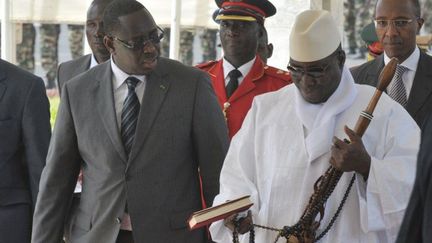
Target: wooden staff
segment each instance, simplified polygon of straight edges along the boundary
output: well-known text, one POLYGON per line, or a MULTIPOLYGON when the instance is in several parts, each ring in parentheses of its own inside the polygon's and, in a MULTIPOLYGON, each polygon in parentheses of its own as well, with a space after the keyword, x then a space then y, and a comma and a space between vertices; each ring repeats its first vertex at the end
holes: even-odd
POLYGON ((392 58, 388 64, 384 68, 380 74, 379 78, 379 82, 377 86, 374 94, 367 107, 365 111, 362 111, 354 129, 355 133, 359 136, 362 137, 368 126, 373 117, 373 112, 381 96, 382 92, 384 92, 387 87, 391 81, 395 73, 398 61, 396 58, 392 58))

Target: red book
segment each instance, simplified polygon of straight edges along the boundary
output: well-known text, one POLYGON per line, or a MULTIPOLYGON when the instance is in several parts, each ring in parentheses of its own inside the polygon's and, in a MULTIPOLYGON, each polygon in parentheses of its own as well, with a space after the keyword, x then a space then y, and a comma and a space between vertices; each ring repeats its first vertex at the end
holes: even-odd
POLYGON ((193 213, 189 218, 188 223, 191 230, 199 228, 210 224, 214 222, 219 220, 224 219, 236 213, 244 211, 250 208, 253 204, 251 200, 250 201, 250 196, 245 196, 238 198, 213 207, 207 208, 193 213))

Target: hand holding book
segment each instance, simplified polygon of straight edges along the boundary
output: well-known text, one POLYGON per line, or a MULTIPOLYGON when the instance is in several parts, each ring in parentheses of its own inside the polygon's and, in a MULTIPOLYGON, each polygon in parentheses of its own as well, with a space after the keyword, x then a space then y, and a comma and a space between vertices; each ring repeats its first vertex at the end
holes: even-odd
POLYGON ((239 219, 238 214, 231 215, 225 219, 224 220, 224 225, 232 231, 234 231, 236 222, 238 224, 237 231, 239 234, 243 234, 248 232, 252 229, 253 225, 253 221, 251 212, 249 209, 245 217, 240 217, 239 219))
MULTIPOLYGON (((188 221, 190 230, 194 229, 199 228, 212 223, 219 220, 228 218, 230 216, 235 215, 239 212, 245 211, 250 208, 253 204, 250 199, 250 196, 244 196, 224 203, 219 205, 201 210, 193 213, 190 217, 188 221)), ((250 217, 251 223, 253 218, 250 217)))

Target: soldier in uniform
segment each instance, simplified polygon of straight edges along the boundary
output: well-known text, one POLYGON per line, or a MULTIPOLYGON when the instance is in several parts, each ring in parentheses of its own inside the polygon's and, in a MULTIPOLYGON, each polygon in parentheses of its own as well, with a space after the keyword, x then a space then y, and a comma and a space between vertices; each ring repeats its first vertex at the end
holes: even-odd
POLYGON ((68 27, 68 37, 72 59, 76 59, 82 56, 83 54, 83 45, 84 27, 83 25, 79 25, 69 24, 68 27))
POLYGON ((366 47, 368 51, 367 57, 367 61, 373 60, 375 58, 383 53, 383 47, 380 42, 376 34, 375 30, 375 26, 373 22, 364 27, 361 33, 361 37, 364 42, 366 47))
POLYGON ((349 49, 348 54, 355 54, 357 49, 356 32, 356 23, 355 4, 356 0, 347 0, 345 1, 344 2, 344 15, 345 19, 344 24, 344 29, 347 37, 348 43, 348 47, 349 49))
POLYGON ((180 59, 183 64, 188 65, 192 65, 193 59, 193 50, 192 52, 193 47, 194 35, 194 31, 189 29, 185 29, 187 30, 182 30, 180 34, 180 59))
POLYGON ((205 29, 201 35, 200 34, 201 42, 201 46, 203 50, 202 59, 203 61, 214 60, 216 57, 216 42, 217 30, 209 29, 205 29))
POLYGON ((359 41, 358 47, 359 45, 359 54, 358 58, 365 58, 365 54, 367 53, 368 49, 368 48, 361 43, 361 38, 357 37, 361 37, 361 33, 362 31, 370 21, 373 17, 373 13, 375 4, 376 4, 376 0, 357 0, 356 2, 356 6, 355 8, 357 13, 356 22, 356 29, 357 33, 356 35, 358 43, 359 41))
POLYGON ((46 72, 46 78, 47 82, 46 87, 50 89, 55 87, 55 81, 58 63, 58 41, 60 30, 60 24, 42 24, 40 28, 41 37, 41 61, 42 67, 46 72))
POLYGON ((161 46, 160 55, 167 58, 169 57, 169 53, 170 37, 170 28, 163 28, 164 33, 164 37, 161 41, 161 46))
POLYGON ((31 23, 23 23, 22 26, 22 40, 18 45, 17 43, 16 54, 17 62, 18 66, 28 71, 33 73, 35 68, 34 50, 35 44, 35 29, 33 24, 31 23))
POLYGON ((196 66, 207 72, 210 76, 212 80, 212 84, 219 101, 220 105, 224 112, 227 121, 230 137, 234 136, 240 128, 247 113, 251 106, 253 98, 257 95, 271 91, 274 91, 292 82, 289 73, 266 65, 257 54, 258 42, 259 38, 263 35, 262 27, 264 23, 264 19, 273 15, 277 12, 273 4, 266 0, 216 0, 219 11, 214 20, 220 24, 220 35, 224 57, 218 61, 213 61, 196 66))

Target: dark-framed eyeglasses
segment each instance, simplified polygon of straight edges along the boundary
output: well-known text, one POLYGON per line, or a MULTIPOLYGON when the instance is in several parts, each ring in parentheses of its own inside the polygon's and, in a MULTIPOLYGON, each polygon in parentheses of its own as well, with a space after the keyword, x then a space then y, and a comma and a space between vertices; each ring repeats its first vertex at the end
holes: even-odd
POLYGON ((128 41, 117 38, 119 37, 112 36, 110 37, 119 42, 124 46, 129 49, 139 50, 143 48, 148 44, 150 43, 155 44, 159 44, 162 39, 163 39, 164 35, 164 31, 158 26, 157 25, 157 29, 151 33, 148 37, 142 37, 137 40, 132 40, 128 41))
POLYGON ((301 79, 305 74, 314 79, 323 77, 325 74, 330 65, 330 63, 326 65, 321 67, 313 67, 306 69, 301 68, 293 66, 290 64, 288 64, 287 68, 290 72, 293 78, 296 79, 301 79))
POLYGON ((376 19, 374 20, 375 28, 378 29, 387 29, 392 23, 395 28, 403 28, 407 26, 415 20, 419 19, 418 18, 416 19, 394 19, 390 20, 386 19, 376 19))

